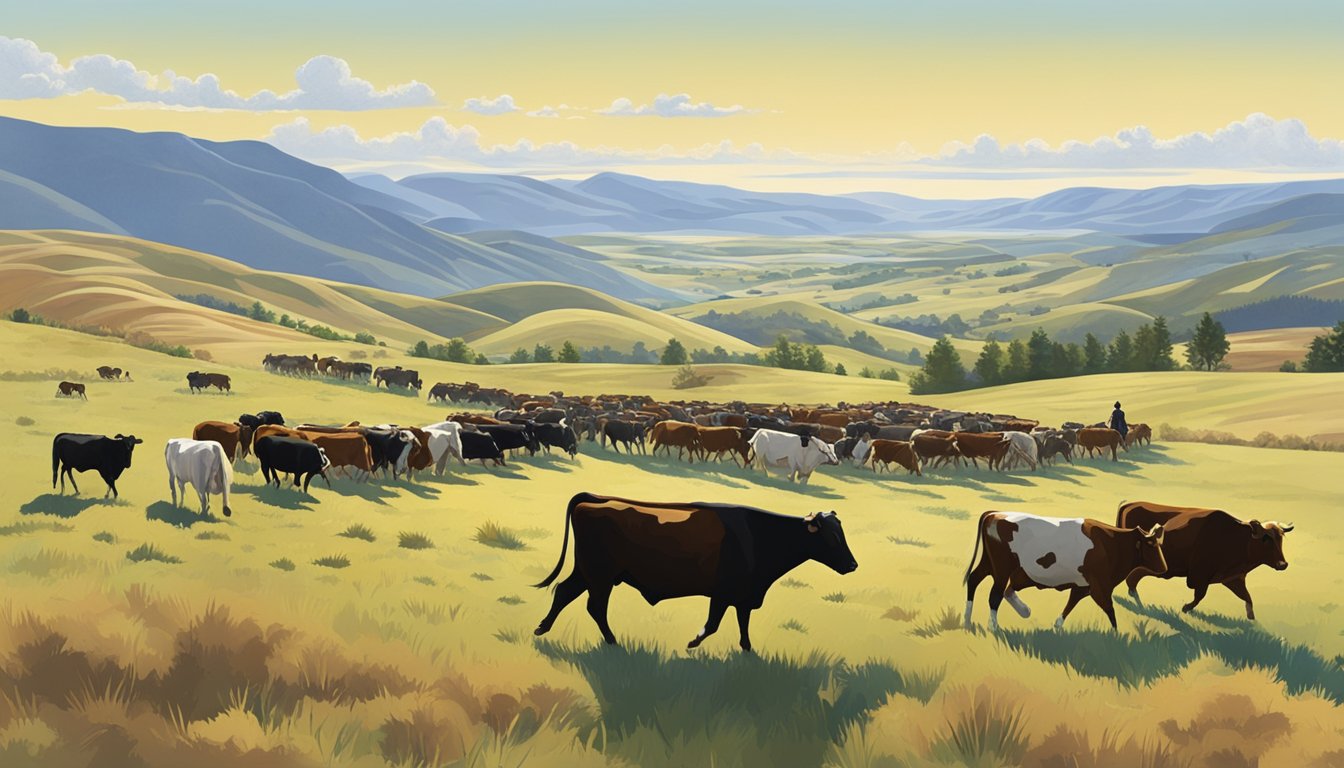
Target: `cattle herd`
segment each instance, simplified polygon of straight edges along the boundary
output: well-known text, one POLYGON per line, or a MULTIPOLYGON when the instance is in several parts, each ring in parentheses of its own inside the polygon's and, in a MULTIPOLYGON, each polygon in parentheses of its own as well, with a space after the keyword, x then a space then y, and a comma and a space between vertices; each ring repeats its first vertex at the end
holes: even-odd
MULTIPOLYGON (((740 402, 660 401, 647 396, 611 395, 519 394, 472 384, 437 383, 430 389, 429 399, 491 409, 460 412, 425 426, 287 424, 281 413, 270 411, 196 424, 190 438, 173 438, 164 448, 173 504, 192 484, 204 515, 209 513, 211 495, 222 495, 222 514, 230 517, 229 497, 235 463, 255 454, 265 481, 278 487, 286 474, 306 493, 314 477, 330 485, 330 472, 364 482, 380 476, 410 480, 421 470, 443 475, 451 460, 505 466, 510 456, 559 450, 573 459, 585 440, 617 453, 664 455, 690 463, 729 460, 805 483, 817 468, 846 461, 878 471, 894 464, 913 474, 968 465, 1000 471, 1037 468, 1080 453, 1118 458, 1118 452, 1152 440, 1147 425, 1133 424, 1126 436, 1102 425, 1067 422, 1056 429, 1010 415, 954 411, 907 403, 862 403, 810 408, 740 402)), ((708 619, 689 645, 692 649, 716 631, 729 606, 737 609, 742 649, 750 651, 749 620, 772 583, 806 560, 815 560, 844 575, 859 567, 834 511, 793 517, 737 505, 638 501, 583 493, 568 504, 559 564, 537 587, 549 587, 561 573, 572 529, 575 540, 574 570, 556 585, 552 606, 535 631, 544 635, 567 605, 587 591, 589 612, 607 643, 616 642, 607 619, 607 598, 618 583, 635 587, 648 602, 693 595, 710 597, 708 619)), ((1244 601, 1248 618, 1255 618, 1245 575, 1260 565, 1287 569, 1282 543, 1292 524, 1239 520, 1224 511, 1140 502, 1122 504, 1113 525, 1090 519, 1046 518, 1019 512, 985 512, 977 522, 975 549, 966 576, 965 624, 969 627, 976 588, 989 577, 990 627, 998 629, 998 607, 1005 600, 1024 617, 1031 613, 1017 592, 1028 587, 1069 591, 1057 628, 1081 599, 1090 596, 1116 626, 1111 592, 1125 581, 1134 600, 1143 577, 1185 578, 1195 596, 1183 610, 1193 610, 1213 584, 1222 584, 1244 601)), ((52 485, 74 483, 74 472, 97 470, 112 496, 140 438, 63 433, 53 438, 52 485)), ((310 356, 266 355, 267 369, 296 376, 328 376, 420 390, 419 372, 310 356)), ((211 387, 231 391, 227 375, 193 372, 187 376, 192 392, 211 387)), ((83 385, 62 382, 59 395, 83 395, 83 385)))

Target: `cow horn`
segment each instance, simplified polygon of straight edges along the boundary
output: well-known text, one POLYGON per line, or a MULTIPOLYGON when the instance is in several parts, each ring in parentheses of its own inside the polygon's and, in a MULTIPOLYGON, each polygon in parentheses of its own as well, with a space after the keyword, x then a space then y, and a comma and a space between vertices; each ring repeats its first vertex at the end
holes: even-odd
POLYGON ((1295 527, 1293 523, 1290 523, 1281 525, 1281 528, 1284 533, 1291 532, 1295 527))

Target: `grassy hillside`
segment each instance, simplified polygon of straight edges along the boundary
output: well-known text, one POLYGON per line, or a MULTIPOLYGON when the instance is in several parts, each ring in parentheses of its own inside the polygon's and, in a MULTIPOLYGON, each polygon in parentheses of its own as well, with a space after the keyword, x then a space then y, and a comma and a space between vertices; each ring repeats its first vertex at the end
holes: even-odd
MULTIPOLYGON (((1344 691, 1334 659, 1344 652, 1336 610, 1343 526, 1336 508, 1344 455, 1187 445, 1155 446, 1124 458, 1007 475, 970 471, 913 478, 828 466, 805 489, 728 466, 688 469, 672 460, 617 456, 585 444, 580 459, 512 459, 509 469, 453 468, 447 479, 315 486, 310 494, 263 488, 254 462, 239 468, 230 519, 168 504, 161 445, 200 420, 274 407, 293 420, 425 423, 444 413, 419 399, 220 366, 235 377, 234 395, 188 395, 180 377, 186 362, 69 331, 0 323, 9 367, 79 367, 110 358, 137 370, 135 383, 91 385, 88 402, 52 398, 52 381, 0 382, 11 425, 0 447, 0 566, 9 589, 0 619, 0 763, 18 765, 122 764, 133 760, 210 768, 260 762, 359 767, 433 764, 575 766, 1002 764, 1196 764, 1327 765, 1344 747, 1336 722, 1344 691), (840 513, 860 569, 847 577, 810 562, 776 585, 752 622, 756 656, 739 655, 731 620, 696 653, 680 650, 704 622, 705 599, 671 600, 651 608, 626 586, 613 594, 611 617, 621 648, 602 648, 581 603, 570 606, 543 643, 530 636, 551 595, 529 588, 556 564, 565 499, 580 490, 647 498, 737 501, 797 515, 828 508, 840 513), (1146 609, 1119 601, 1120 633, 1110 633, 1095 605, 1080 604, 1062 634, 1049 628, 1063 599, 1052 591, 1023 593, 1033 618, 1002 617, 1005 633, 984 633, 986 586, 976 598, 976 633, 958 629, 975 516, 990 507, 1110 518, 1119 499, 1140 496, 1225 507, 1246 517, 1293 519, 1286 573, 1258 570, 1249 578, 1260 621, 1244 622, 1239 600, 1216 588, 1193 615, 1177 611, 1190 592, 1179 582, 1145 582, 1146 609), (48 488, 50 437, 61 430, 133 431, 145 440, 120 483, 121 501, 104 503, 96 475, 80 475, 83 496, 56 496, 48 488)), ((484 385, 524 379, 530 389, 641 389, 646 369, 551 365, 465 369, 436 364, 436 374, 478 373, 484 385)), ((751 368, 752 376, 714 393, 772 400, 862 398, 880 383, 751 368)), ((1245 394, 1260 380, 1278 385, 1280 423, 1322 413, 1298 388, 1330 378, 1214 375, 1245 394)), ((1073 381, 989 393, 1031 414, 1058 409, 1073 381)), ((1193 397, 1207 389, 1188 376, 1103 377, 1161 391, 1170 380, 1193 397)), ((1229 396, 1237 414, 1250 416, 1266 402, 1229 396)))

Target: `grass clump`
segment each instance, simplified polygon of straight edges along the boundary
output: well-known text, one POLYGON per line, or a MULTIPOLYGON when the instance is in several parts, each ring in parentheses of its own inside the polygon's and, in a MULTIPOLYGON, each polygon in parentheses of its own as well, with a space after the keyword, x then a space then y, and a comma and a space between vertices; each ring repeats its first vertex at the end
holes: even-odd
POLYGON ((296 566, 293 561, 288 558, 281 558, 272 562, 268 565, 283 571, 294 571, 296 566))
POLYGON ((424 534, 416 532, 408 532, 404 531, 399 533, 399 547, 409 549, 427 549, 435 547, 432 540, 424 534))
POLYGON ((195 538, 199 540, 221 540, 225 541, 230 540, 230 536, 226 533, 208 530, 197 534, 195 538))
POLYGON ((912 633, 919 637, 926 638, 934 637, 944 632, 959 629, 962 625, 962 618, 953 608, 947 608, 932 620, 914 629, 912 633))
POLYGON ((798 632, 803 634, 807 634, 807 629, 805 626, 795 619, 790 619, 780 625, 780 628, 785 630, 798 632))
POLYGON ((905 546, 911 546, 919 548, 928 548, 932 546, 929 542, 918 539, 894 536, 887 536, 888 540, 893 544, 905 546))
POLYGON ((356 523, 349 526, 344 530, 338 533, 337 535, 345 538, 358 539, 368 542, 374 542, 376 538, 375 534, 365 525, 356 523))
POLYGON ((20 416, 16 418, 15 423, 17 426, 24 427, 33 426, 36 422, 32 418, 25 416, 20 416))
POLYGON ((845 602, 846 598, 845 594, 842 592, 833 592, 822 597, 823 600, 835 603, 841 603, 845 602))
POLYGON ((154 545, 149 543, 145 543, 127 553, 126 557, 133 562, 140 562, 153 561, 173 564, 182 563, 181 559, 174 556, 168 555, 154 545))
POLYGON ((434 586, 438 586, 436 580, 428 576, 417 576, 412 580, 418 583, 433 587, 434 586))
POLYGON ((492 522, 486 522, 478 528, 474 537, 477 542, 487 546, 510 550, 520 550, 528 548, 526 544, 516 532, 492 522))
POLYGON ((100 531, 92 535, 93 540, 108 544, 115 543, 116 539, 115 535, 108 531, 100 531))
POLYGON ((523 603, 524 601, 521 597, 514 595, 506 595, 498 598, 498 602, 508 605, 518 605, 523 603))
POLYGON ((471 575, 472 578, 481 581, 491 581, 494 579, 488 574, 477 572, 473 572, 471 575))
POLYGON ((1020 765, 1030 744, 1025 732, 1026 713, 1020 704, 1002 700, 983 687, 973 694, 969 707, 947 722, 947 730, 932 743, 932 754, 940 760, 969 766, 982 765, 1020 765))
POLYGON ((805 582, 789 577, 791 578, 786 578, 778 582, 781 586, 794 589, 807 588, 809 585, 805 582))
POLYGON ((313 564, 318 566, 339 569, 345 568, 350 565, 350 561, 348 557, 344 555, 333 555, 322 557, 314 560, 313 564))

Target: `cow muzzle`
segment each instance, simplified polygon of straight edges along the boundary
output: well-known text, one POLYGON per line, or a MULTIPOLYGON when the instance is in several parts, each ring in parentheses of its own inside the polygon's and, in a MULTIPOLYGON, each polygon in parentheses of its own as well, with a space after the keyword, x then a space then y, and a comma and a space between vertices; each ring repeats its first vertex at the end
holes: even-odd
POLYGON ((1280 561, 1271 565, 1276 571, 1285 571, 1288 567, 1288 563, 1283 560, 1280 561))

